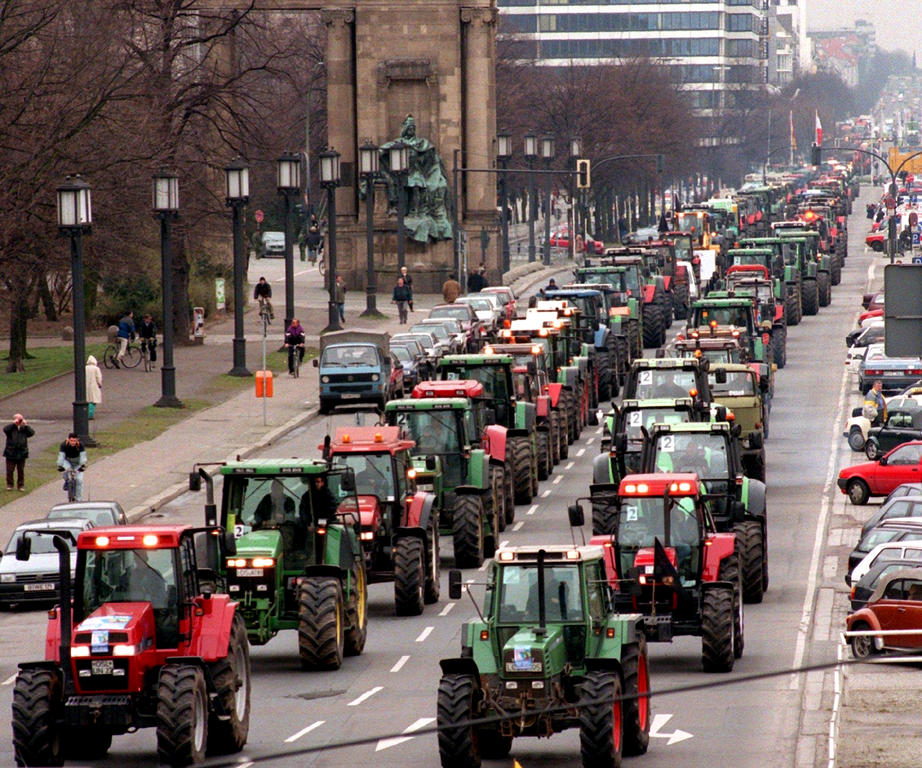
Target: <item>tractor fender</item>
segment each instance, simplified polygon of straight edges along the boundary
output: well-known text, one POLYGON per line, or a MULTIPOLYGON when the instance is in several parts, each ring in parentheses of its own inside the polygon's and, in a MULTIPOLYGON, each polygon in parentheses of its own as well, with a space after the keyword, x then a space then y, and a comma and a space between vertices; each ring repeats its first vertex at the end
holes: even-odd
POLYGON ((474 659, 469 657, 457 657, 459 658, 442 659, 439 662, 443 675, 452 674, 461 674, 468 675, 472 677, 476 686, 480 688, 480 672, 474 659))
POLYGON ((531 432, 534 428, 536 420, 536 407, 534 403, 523 401, 518 401, 515 403, 516 421, 517 425, 520 425, 518 429, 523 429, 527 432, 531 432))
POLYGON ((226 657, 230 635, 237 604, 227 594, 214 594, 209 600, 196 600, 196 613, 202 612, 198 622, 192 622, 192 634, 188 648, 189 655, 198 657, 207 663, 226 657))
POLYGON ((558 407, 562 388, 563 386, 561 383, 555 382, 546 385, 547 395, 549 398, 551 407, 556 408, 558 407))
POLYGON ((455 487, 454 492, 456 496, 467 495, 484 495, 486 491, 490 491, 492 488, 481 488, 471 485, 461 485, 455 487))
POLYGON ((545 395, 542 395, 537 397, 535 405, 536 416, 545 421, 550 415, 551 405, 549 397, 545 395))
POLYGON ((601 325, 594 333, 594 345, 596 349, 603 350, 607 349, 609 329, 601 325))
POLYGON ((511 439, 520 438, 529 438, 531 431, 527 429, 512 428, 507 430, 507 440, 511 439))
POLYGON ((410 527, 421 527, 424 531, 428 528, 432 515, 432 509, 436 499, 434 494, 427 492, 416 492, 409 500, 409 507, 406 518, 402 525, 410 527))
POLYGON ((662 286, 665 292, 670 292, 672 288, 672 281, 673 281, 672 277, 668 275, 664 275, 662 279, 663 281, 662 286))
POLYGON ((344 579, 345 571, 337 565, 327 564, 313 564, 305 567, 304 572, 307 577, 326 577, 340 579, 344 579))
POLYGON ((784 317, 784 309, 783 305, 779 304, 775 305, 774 316, 773 320, 775 324, 782 324, 784 317))
POLYGON ((608 657, 586 657, 584 661, 587 671, 601 671, 616 672, 621 678, 622 674, 622 667, 619 659, 608 657))
POLYGON ((396 543, 396 541, 402 538, 412 537, 420 540, 425 547, 427 543, 427 538, 426 529, 418 527, 401 526, 396 529, 394 533, 393 542, 396 543))
POLYGON ((744 476, 742 490, 743 499, 748 514, 763 519, 766 517, 766 486, 762 481, 745 477, 744 476))
POLYGON ((593 462, 593 486, 597 484, 608 484, 613 482, 611 470, 611 462, 609 454, 607 453, 601 453, 594 457, 593 462))
POLYGON ((709 583, 718 581, 720 562, 735 553, 735 535, 731 533, 715 533, 707 538, 708 545, 704 547, 704 565, 702 575, 702 580, 709 583))
POLYGON ((485 443, 484 447, 490 457, 502 463, 506 463, 506 452, 507 432, 506 428, 498 425, 488 425, 484 431, 485 443))
POLYGON ((648 304, 655 301, 656 286, 651 284, 643 285, 642 292, 643 302, 648 304))

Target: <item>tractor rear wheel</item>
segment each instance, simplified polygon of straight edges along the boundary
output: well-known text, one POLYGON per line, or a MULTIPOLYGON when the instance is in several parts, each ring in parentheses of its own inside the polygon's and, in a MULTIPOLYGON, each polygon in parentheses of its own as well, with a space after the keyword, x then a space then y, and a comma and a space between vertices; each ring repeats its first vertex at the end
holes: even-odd
POLYGON ((209 702, 203 671, 199 666, 176 664, 167 664, 160 670, 157 710, 157 746, 160 761, 175 766, 184 766, 199 762, 204 759, 208 742, 209 702))
POLYGON ((756 520, 745 520, 734 524, 733 528, 738 544, 737 549, 740 555, 742 578, 742 589, 744 601, 748 603, 762 603, 764 589, 763 578, 763 568, 764 548, 761 524, 756 520))
POLYGON ((688 311, 688 285, 685 283, 677 283, 673 285, 672 295, 674 315, 676 319, 682 320, 686 319, 688 311))
POLYGON ((341 668, 344 652, 344 601, 341 582, 337 578, 323 577, 312 577, 304 580, 299 587, 298 641, 301 666, 306 669, 333 670, 341 668))
POLYGON ((614 534, 619 511, 619 507, 604 498, 597 500, 592 500, 592 531, 593 535, 610 535, 614 534))
POLYGON ((532 479, 532 465, 530 445, 528 438, 516 438, 507 442, 507 450, 511 449, 515 498, 516 503, 527 504, 531 502, 533 496, 532 479))
POLYGON ((550 435, 551 458, 553 465, 558 464, 561 458, 560 453, 561 449, 560 442, 560 431, 559 414, 557 409, 551 410, 549 418, 550 424, 549 437, 550 435))
POLYGON ((442 675, 439 685, 437 703, 438 742, 440 759, 442 768, 479 768, 481 761, 477 731, 468 725, 462 725, 457 728, 449 728, 455 724, 468 722, 475 716, 475 686, 473 678, 469 675, 459 674, 442 675))
POLYGON ((643 304, 643 346, 646 348, 656 348, 660 346, 664 333, 663 320, 661 310, 658 304, 643 304))
POLYGON ((64 739, 59 724, 63 708, 62 680, 58 672, 50 669, 25 669, 18 672, 13 693, 12 716, 13 743, 17 765, 62 765, 64 760, 64 739))
POLYGON ((786 362, 786 325, 778 325, 773 334, 773 342, 774 361, 779 369, 785 368, 786 362))
POLYGON ((788 326, 794 326, 799 324, 801 320, 801 315, 800 296, 797 292, 787 295, 785 302, 785 318, 788 326))
POLYGON ((547 432, 539 431, 536 436, 538 453, 537 460, 537 476, 539 480, 545 480, 549 478, 553 464, 550 457, 549 438, 547 432))
POLYGON ((344 653, 348 656, 359 655, 363 652, 367 637, 367 581, 365 568, 361 563, 355 562, 351 571, 353 590, 347 601, 345 611, 347 628, 344 634, 344 653))
POLYGON ((503 466, 504 507, 505 517, 505 524, 509 525, 513 523, 515 519, 515 508, 514 485, 511 465, 508 463, 503 466))
POLYGON ((483 503, 478 495, 459 495, 456 500, 453 510, 453 536, 455 565, 459 568, 467 568, 478 567, 483 563, 485 546, 484 539, 483 503))
POLYGON ((581 757, 584 768, 620 768, 622 761, 623 733, 622 703, 620 699, 622 692, 621 682, 617 673, 608 671, 590 671, 585 677, 581 688, 580 719, 580 735, 581 757), (582 703, 592 701, 598 703, 582 703))
POLYGON ((507 757, 511 749, 513 740, 513 736, 505 736, 495 729, 485 728, 480 728, 477 733, 477 739, 480 753, 483 758, 490 760, 501 760, 507 757))
POLYGON ((817 280, 812 279, 803 281, 802 288, 802 309, 804 315, 817 315, 819 307, 819 293, 817 280))
POLYGON ((736 642, 735 638, 736 612, 734 589, 727 587, 710 587, 704 591, 701 603, 702 662, 705 672, 731 672, 734 666, 736 642))
POLYGON ((245 623, 240 614, 235 614, 231 628, 227 656, 209 665, 216 690, 216 698, 221 701, 224 711, 230 716, 223 720, 214 713, 209 717, 207 750, 209 754, 227 754, 239 752, 247 742, 250 713, 250 695, 251 691, 249 647, 245 623))
POLYGON ((436 513, 433 512, 427 532, 426 550, 428 563, 424 591, 424 603, 433 604, 438 602, 440 595, 440 554, 438 524, 436 513))
POLYGON ((624 679, 624 691, 626 696, 633 697, 623 703, 624 725, 624 740, 623 755, 634 756, 646 753, 649 744, 651 720, 650 700, 646 695, 650 690, 646 639, 641 635, 637 644, 626 644, 622 658, 622 667, 624 679))
POLYGON ((425 555, 423 542, 414 536, 403 536, 396 541, 393 551, 395 600, 396 612, 398 616, 419 616, 424 610, 424 594, 426 578, 425 555))
POLYGON ((830 276, 828 272, 819 272, 817 276, 818 302, 820 307, 828 306, 831 302, 831 289, 830 276))
POLYGON ((569 450, 569 413, 567 407, 567 399, 564 397, 565 393, 561 392, 561 407, 558 413, 558 445, 559 455, 561 460, 568 458, 569 450))
POLYGON ((494 520, 494 528, 500 532, 506 529, 505 493, 503 473, 503 468, 496 465, 491 465, 489 469, 489 474, 491 485, 491 513, 495 513, 494 520))
POLYGON ((744 650, 744 618, 742 598, 742 572, 740 562, 741 558, 740 551, 740 543, 737 539, 736 546, 736 551, 731 555, 723 559, 720 564, 718 579, 734 584, 733 597, 734 624, 733 629, 733 648, 734 658, 741 658, 744 650))
POLYGON ((579 423, 580 417, 579 411, 580 405, 578 393, 573 389, 563 392, 566 399, 567 422, 567 443, 572 444, 577 439, 580 429, 579 423))

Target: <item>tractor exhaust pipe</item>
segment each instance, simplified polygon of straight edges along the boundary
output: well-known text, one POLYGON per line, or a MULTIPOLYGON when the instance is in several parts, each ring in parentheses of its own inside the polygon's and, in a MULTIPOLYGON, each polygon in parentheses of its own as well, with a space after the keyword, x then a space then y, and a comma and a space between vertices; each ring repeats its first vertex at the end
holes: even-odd
POLYGON ((545 559, 546 553, 544 549, 540 549, 537 557, 538 579, 539 626, 536 634, 546 634, 545 578, 545 559))
POLYGON ((72 624, 72 589, 70 565, 70 548, 65 539, 60 536, 55 535, 52 540, 53 546, 57 549, 59 557, 59 565, 61 612, 61 630, 60 659, 61 665, 65 671, 65 679, 70 676, 71 664, 72 624))

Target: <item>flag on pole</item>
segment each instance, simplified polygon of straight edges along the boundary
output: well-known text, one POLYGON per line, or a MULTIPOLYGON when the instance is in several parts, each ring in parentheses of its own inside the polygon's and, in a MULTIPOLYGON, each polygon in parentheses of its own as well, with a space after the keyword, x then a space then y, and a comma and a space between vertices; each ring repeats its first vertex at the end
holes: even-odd
POLYGON ((818 115, 818 111, 816 111, 815 116, 816 142, 817 146, 822 146, 822 139, 823 131, 820 119, 818 115))
POLYGON ((793 113, 792 109, 789 113, 790 137, 790 142, 792 151, 796 151, 797 147, 794 128, 793 117, 793 113))

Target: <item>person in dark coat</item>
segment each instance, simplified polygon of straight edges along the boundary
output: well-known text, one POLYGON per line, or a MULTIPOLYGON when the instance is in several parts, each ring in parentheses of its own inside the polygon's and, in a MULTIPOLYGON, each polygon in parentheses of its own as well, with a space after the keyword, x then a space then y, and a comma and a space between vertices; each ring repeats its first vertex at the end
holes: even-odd
POLYGON ((409 275, 407 266, 400 267, 400 276, 403 280, 405 286, 409 289, 411 297, 408 302, 409 310, 414 311, 412 295, 413 287, 413 283, 412 276, 409 275))
POLYGON ((393 292, 392 303, 396 303, 399 317, 399 324, 406 324, 408 315, 407 308, 412 301, 412 292, 409 287, 405 284, 404 277, 399 277, 393 292))
POLYGON ((28 425, 22 414, 18 413, 14 415, 12 423, 6 425, 3 429, 6 439, 4 454, 6 462, 7 490, 13 490, 14 469, 17 476, 17 487, 19 491, 24 491, 24 468, 25 462, 29 455, 28 446, 28 439, 35 434, 34 429, 28 425))
POLYGON ((475 272, 469 275, 468 282, 468 293, 478 293, 486 286, 486 282, 483 269, 482 268, 475 272))

